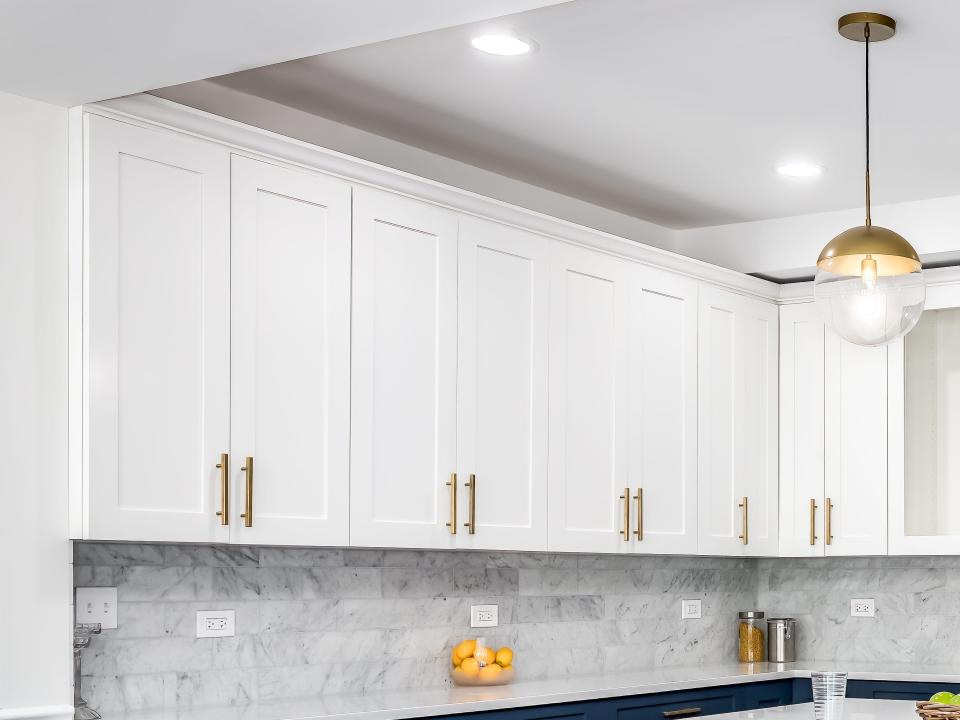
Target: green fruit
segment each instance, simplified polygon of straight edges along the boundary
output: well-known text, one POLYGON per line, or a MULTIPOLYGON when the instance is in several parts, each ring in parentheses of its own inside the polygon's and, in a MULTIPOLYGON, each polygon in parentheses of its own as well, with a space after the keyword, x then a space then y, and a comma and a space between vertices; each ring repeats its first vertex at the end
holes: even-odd
POLYGON ((952 701, 955 696, 954 694, 948 691, 943 691, 935 693, 930 699, 930 702, 938 703, 943 704, 952 704, 952 701))
POLYGON ((955 694, 951 696, 950 700, 946 701, 946 704, 955 705, 960 705, 960 694, 955 694))

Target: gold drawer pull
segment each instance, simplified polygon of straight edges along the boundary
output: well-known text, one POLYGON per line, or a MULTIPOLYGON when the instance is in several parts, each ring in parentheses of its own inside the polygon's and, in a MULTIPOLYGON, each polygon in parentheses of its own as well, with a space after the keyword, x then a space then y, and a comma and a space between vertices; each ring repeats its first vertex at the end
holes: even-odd
POLYGON ((825 500, 825 508, 826 512, 825 519, 825 542, 827 545, 831 545, 833 540, 832 525, 832 511, 834 507, 831 498, 827 497, 825 500))
POLYGON ((451 509, 450 521, 445 524, 450 530, 450 534, 455 535, 457 534, 457 473, 452 473, 449 481, 446 482, 446 486, 451 487, 451 501, 450 499, 451 509))
POLYGON ((662 713, 663 717, 680 717, 698 714, 703 711, 701 707, 687 707, 674 710, 664 711, 662 713))
POLYGON ((634 498, 637 502, 637 513, 636 528, 633 534, 637 536, 638 541, 643 541, 644 537, 643 514, 643 489, 638 487, 637 493, 634 498))
POLYGON ((738 536, 742 541, 743 545, 747 545, 749 541, 749 532, 748 497, 744 496, 738 507, 742 509, 742 528, 743 526, 742 534, 738 536))
POLYGON ((815 532, 816 511, 818 507, 814 498, 811 498, 809 502, 809 517, 810 515, 809 524, 809 544, 812 546, 816 544, 817 536, 815 532))
POLYGON ((220 462, 215 466, 220 470, 221 496, 220 510, 215 513, 220 519, 220 526, 227 526, 229 523, 229 455, 226 453, 221 453, 220 462))
POLYGON ((245 512, 239 517, 243 518, 245 527, 252 527, 253 523, 253 488, 254 472, 253 457, 247 456, 245 459, 245 463, 241 470, 245 475, 245 512))
POLYGON ((468 530, 468 534, 473 535, 476 531, 476 478, 475 474, 470 474, 467 486, 470 489, 469 496, 468 521, 464 525, 468 530))
POLYGON ((622 501, 623 499, 623 525, 622 534, 624 542, 629 542, 630 536, 630 531, 629 527, 630 523, 630 488, 625 486, 623 494, 619 496, 622 501))

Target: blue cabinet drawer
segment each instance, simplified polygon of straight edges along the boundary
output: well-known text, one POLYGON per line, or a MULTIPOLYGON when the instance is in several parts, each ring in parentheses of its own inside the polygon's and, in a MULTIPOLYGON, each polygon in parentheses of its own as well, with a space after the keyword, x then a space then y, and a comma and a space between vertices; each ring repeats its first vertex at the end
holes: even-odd
POLYGON ((694 695, 681 699, 665 700, 656 696, 637 696, 618 703, 614 717, 618 720, 680 720, 735 711, 737 709, 736 694, 729 688, 716 688, 713 692, 701 691, 694 695))

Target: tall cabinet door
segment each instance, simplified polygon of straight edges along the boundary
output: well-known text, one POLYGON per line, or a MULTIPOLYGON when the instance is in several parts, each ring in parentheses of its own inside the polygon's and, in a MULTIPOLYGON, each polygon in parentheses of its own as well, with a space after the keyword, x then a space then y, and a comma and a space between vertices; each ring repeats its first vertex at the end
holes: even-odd
POLYGON ((232 421, 230 468, 233 489, 230 517, 231 541, 268 544, 345 545, 349 540, 349 485, 350 201, 350 184, 324 176, 234 156, 232 162, 232 421))
POLYGON ((629 359, 628 476, 632 494, 632 535, 635 552, 694 554, 697 550, 697 358, 698 284, 690 279, 640 266, 638 270, 638 281, 633 284, 629 359))
POLYGON ((778 318, 776 305, 703 285, 700 291, 699 367, 699 552, 706 554, 737 555, 768 555, 777 553, 777 352, 778 318))
POLYGON ((84 537, 105 540, 224 542, 229 532, 214 515, 220 504, 219 458, 229 447, 229 151, 195 139, 87 115, 86 235, 84 378, 87 399, 84 445, 86 519, 84 537))
POLYGON ((827 555, 859 555, 886 554, 887 544, 887 347, 863 347, 844 341, 833 332, 828 332, 825 343, 825 518, 828 522, 824 529, 827 555))
POLYGON ((779 504, 780 556, 819 556, 824 554, 823 518, 824 476, 824 369, 825 365, 824 344, 826 328, 813 302, 781 306, 780 313, 780 486, 779 504))
POLYGON ((464 515, 456 516, 454 497, 456 465, 457 246, 458 219, 454 213, 420 201, 359 187, 354 192, 351 457, 351 518, 350 539, 351 545, 440 548, 453 546, 453 531, 464 515))
POLYGON ((636 265, 605 254, 555 242, 551 246, 551 280, 549 396, 549 464, 548 545, 553 551, 624 552, 631 549, 630 495, 627 463, 626 428, 628 403, 627 362, 629 349, 631 284, 636 280, 636 265))
POLYGON ((548 240, 541 236, 470 217, 460 219, 459 239, 458 463, 463 516, 459 530, 459 546, 486 549, 545 550, 547 541, 547 348, 549 280, 548 240))

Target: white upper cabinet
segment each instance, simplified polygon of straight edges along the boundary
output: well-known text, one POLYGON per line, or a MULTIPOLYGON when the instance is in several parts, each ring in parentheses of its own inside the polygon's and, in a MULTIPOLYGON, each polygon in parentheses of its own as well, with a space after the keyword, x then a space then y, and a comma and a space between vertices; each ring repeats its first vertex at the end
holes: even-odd
POLYGON ((776 555, 778 546, 777 467, 777 392, 778 314, 776 305, 703 285, 700 290, 699 359, 699 552, 705 554, 734 555, 776 555))
POLYGON ((960 285, 932 285, 927 291, 926 309, 914 331, 889 346, 889 553, 911 555, 960 554, 960 439, 960 285))
POLYGON ((352 545, 441 548, 454 546, 455 513, 457 353, 457 215, 436 206, 381 191, 359 188, 354 191, 353 229, 352 420, 351 442, 350 537, 352 545))
POLYGON ((82 359, 85 403, 83 422, 83 538, 107 540, 225 542, 229 530, 214 515, 220 505, 220 479, 216 465, 229 448, 230 349, 229 344, 229 220, 230 154, 225 148, 186 137, 87 115, 84 188, 85 256, 82 359))
POLYGON ((466 216, 459 223, 459 295, 458 400, 457 404, 459 503, 458 547, 515 550, 545 550, 547 542, 547 338, 549 311, 549 265, 548 242, 545 237, 466 216))
POLYGON ((350 184, 321 175, 234 156, 232 162, 232 307, 231 500, 230 507, 231 539, 235 542, 270 544, 345 545, 349 542, 349 382, 351 247, 350 184))

